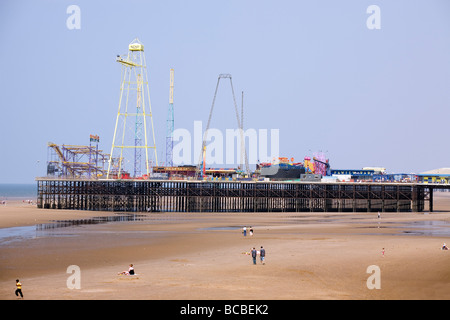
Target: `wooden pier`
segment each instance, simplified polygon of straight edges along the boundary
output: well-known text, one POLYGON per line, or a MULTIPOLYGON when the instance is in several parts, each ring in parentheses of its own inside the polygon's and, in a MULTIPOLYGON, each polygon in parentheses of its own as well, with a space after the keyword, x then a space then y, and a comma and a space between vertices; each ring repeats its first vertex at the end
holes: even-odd
POLYGON ((426 201, 430 201, 429 207, 432 212, 432 186, 412 183, 372 183, 350 182, 334 183, 312 182, 212 181, 158 180, 90 180, 37 178, 38 208, 125 212, 378 212, 424 212, 426 201))

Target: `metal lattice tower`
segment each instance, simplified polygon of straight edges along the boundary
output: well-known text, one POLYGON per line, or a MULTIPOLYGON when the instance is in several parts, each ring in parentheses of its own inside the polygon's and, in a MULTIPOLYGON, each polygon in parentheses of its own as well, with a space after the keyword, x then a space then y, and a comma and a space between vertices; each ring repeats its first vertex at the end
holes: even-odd
POLYGON ((139 116, 142 106, 142 78, 141 74, 137 74, 137 98, 136 109, 135 132, 135 138, 134 142, 135 147, 134 152, 135 150, 134 173, 134 177, 142 176, 141 175, 142 149, 142 134, 143 124, 142 117, 139 116))
POLYGON ((154 162, 158 165, 156 147, 156 142, 153 123, 149 90, 148 79, 144 50, 144 46, 137 38, 129 44, 128 50, 128 54, 122 56, 118 55, 116 61, 122 65, 122 78, 121 82, 119 104, 111 150, 111 159, 118 158, 118 165, 112 168, 112 161, 109 161, 107 174, 107 178, 114 177, 121 178, 132 173, 134 177, 138 177, 142 175, 142 171, 143 164, 147 175, 150 173, 150 162, 148 149, 154 149, 154 162), (150 120, 151 128, 153 139, 153 144, 149 144, 147 136, 148 126, 148 120, 150 120), (145 162, 143 162, 143 152, 145 155, 145 162))
POLYGON ((167 121, 167 125, 166 148, 166 166, 173 166, 173 142, 174 120, 174 111, 173 107, 174 87, 174 70, 170 68, 170 82, 169 103, 167 121))

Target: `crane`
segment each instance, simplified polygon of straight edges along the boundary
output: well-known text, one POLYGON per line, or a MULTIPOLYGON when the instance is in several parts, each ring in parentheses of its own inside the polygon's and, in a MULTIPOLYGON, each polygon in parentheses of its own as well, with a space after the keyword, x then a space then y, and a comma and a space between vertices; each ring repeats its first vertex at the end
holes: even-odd
POLYGON ((248 161, 248 158, 245 151, 243 129, 243 105, 241 111, 242 119, 240 119, 235 97, 234 90, 232 82, 232 76, 229 74, 220 74, 218 78, 215 91, 213 100, 208 119, 207 126, 204 132, 201 152, 200 159, 197 166, 196 171, 195 177, 198 178, 201 174, 205 172, 205 156, 207 136, 210 125, 216 97, 217 95, 219 84, 221 79, 229 79, 231 87, 233 98, 234 106, 237 122, 238 128, 240 129, 241 151, 244 155, 247 175, 250 173, 248 161))

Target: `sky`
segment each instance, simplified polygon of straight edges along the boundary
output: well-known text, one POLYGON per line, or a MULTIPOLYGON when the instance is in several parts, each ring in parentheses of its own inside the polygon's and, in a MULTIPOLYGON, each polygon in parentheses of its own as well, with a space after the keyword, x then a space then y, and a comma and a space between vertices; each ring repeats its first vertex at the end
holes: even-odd
MULTIPOLYGON (((121 67, 115 60, 117 54, 126 54, 130 42, 137 37, 144 44, 158 158, 164 160, 170 69, 174 68, 174 99, 175 129, 184 129, 194 134, 194 121, 202 121, 205 128, 211 107, 219 74, 231 74, 238 107, 244 91, 244 129, 279 129, 279 155, 300 160, 320 151, 326 155, 333 169, 359 169, 369 166, 385 167, 389 173, 415 173, 450 166, 450 4, 449 0, 393 1, 372 0, 316 1, 286 0, 217 0, 125 1, 2 0, 0 4, 0 120, 0 183, 33 183, 36 176, 45 176, 49 142, 73 145, 89 145, 89 134, 99 135, 101 150, 110 153, 120 93, 121 67), (72 5, 79 6, 79 28, 69 28, 67 22, 74 12, 66 10, 72 5), (379 8, 379 15, 368 9, 372 4, 379 8)), ((236 119, 229 83, 221 80, 210 126, 222 131, 237 128, 236 119)))

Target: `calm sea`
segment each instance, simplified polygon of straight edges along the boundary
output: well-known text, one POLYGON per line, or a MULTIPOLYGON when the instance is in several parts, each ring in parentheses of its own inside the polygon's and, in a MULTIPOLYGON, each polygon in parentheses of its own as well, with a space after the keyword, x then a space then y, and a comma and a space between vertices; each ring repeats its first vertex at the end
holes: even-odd
POLYGON ((17 198, 30 199, 35 199, 37 196, 37 184, 1 184, 0 182, 0 200, 17 198))

